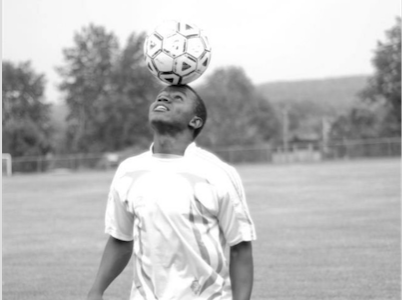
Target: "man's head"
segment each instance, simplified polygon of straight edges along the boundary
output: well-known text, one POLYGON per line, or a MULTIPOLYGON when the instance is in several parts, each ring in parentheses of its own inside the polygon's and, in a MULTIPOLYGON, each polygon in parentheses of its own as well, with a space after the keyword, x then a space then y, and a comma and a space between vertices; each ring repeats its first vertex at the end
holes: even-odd
POLYGON ((149 121, 153 128, 161 133, 175 134, 181 131, 188 129, 193 132, 193 139, 196 138, 202 129, 206 122, 207 117, 207 113, 205 105, 203 101, 197 93, 190 87, 186 85, 181 85, 179 86, 169 86, 164 88, 158 95, 155 101, 151 104, 149 112, 149 121))

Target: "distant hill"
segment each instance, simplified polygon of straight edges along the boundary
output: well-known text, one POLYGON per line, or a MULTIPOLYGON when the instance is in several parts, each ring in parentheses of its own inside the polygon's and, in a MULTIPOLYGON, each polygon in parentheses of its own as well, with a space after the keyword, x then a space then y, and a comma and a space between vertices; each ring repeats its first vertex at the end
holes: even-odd
POLYGON ((314 104, 315 108, 326 115, 338 115, 351 107, 358 98, 357 94, 366 86, 369 75, 352 76, 312 80, 289 81, 275 82, 270 82, 258 85, 257 88, 262 94, 267 99, 274 105, 285 105, 300 104, 303 102, 314 104))

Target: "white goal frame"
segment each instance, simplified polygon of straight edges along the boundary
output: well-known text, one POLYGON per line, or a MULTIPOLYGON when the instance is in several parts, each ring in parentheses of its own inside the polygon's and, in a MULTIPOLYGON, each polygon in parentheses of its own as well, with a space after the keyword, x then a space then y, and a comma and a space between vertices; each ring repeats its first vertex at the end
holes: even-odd
POLYGON ((12 156, 8 153, 2 153, 2 161, 6 161, 6 174, 7 176, 11 176, 12 174, 12 156))

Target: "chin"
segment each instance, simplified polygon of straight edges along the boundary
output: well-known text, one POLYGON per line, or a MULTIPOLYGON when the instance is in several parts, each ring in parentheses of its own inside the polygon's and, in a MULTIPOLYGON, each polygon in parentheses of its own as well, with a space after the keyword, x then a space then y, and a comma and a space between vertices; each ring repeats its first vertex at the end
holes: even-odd
POLYGON ((163 119, 164 118, 151 118, 150 120, 150 124, 154 131, 160 133, 158 134, 163 134, 174 135, 185 130, 186 127, 182 124, 177 122, 172 121, 163 119))
POLYGON ((161 114, 150 114, 149 118, 149 122, 151 125, 156 122, 159 123, 159 122, 166 123, 170 123, 170 120, 165 116, 161 114))

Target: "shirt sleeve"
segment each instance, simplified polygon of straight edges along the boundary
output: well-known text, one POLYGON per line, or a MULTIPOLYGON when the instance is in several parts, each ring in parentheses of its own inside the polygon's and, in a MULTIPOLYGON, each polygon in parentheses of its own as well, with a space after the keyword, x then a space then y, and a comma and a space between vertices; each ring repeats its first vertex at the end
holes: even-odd
POLYGON ((237 172, 233 167, 228 167, 226 179, 226 183, 223 184, 224 188, 219 207, 218 217, 220 226, 224 234, 226 241, 230 247, 244 241, 251 241, 256 240, 256 236, 255 227, 251 218, 248 207, 243 186, 240 177, 237 172))
POLYGON ((119 180, 116 175, 114 179, 110 188, 107 204, 105 218, 105 233, 110 235, 117 239, 125 241, 133 241, 133 232, 134 214, 130 212, 128 200, 123 197, 127 194, 125 191, 124 180, 119 180))

